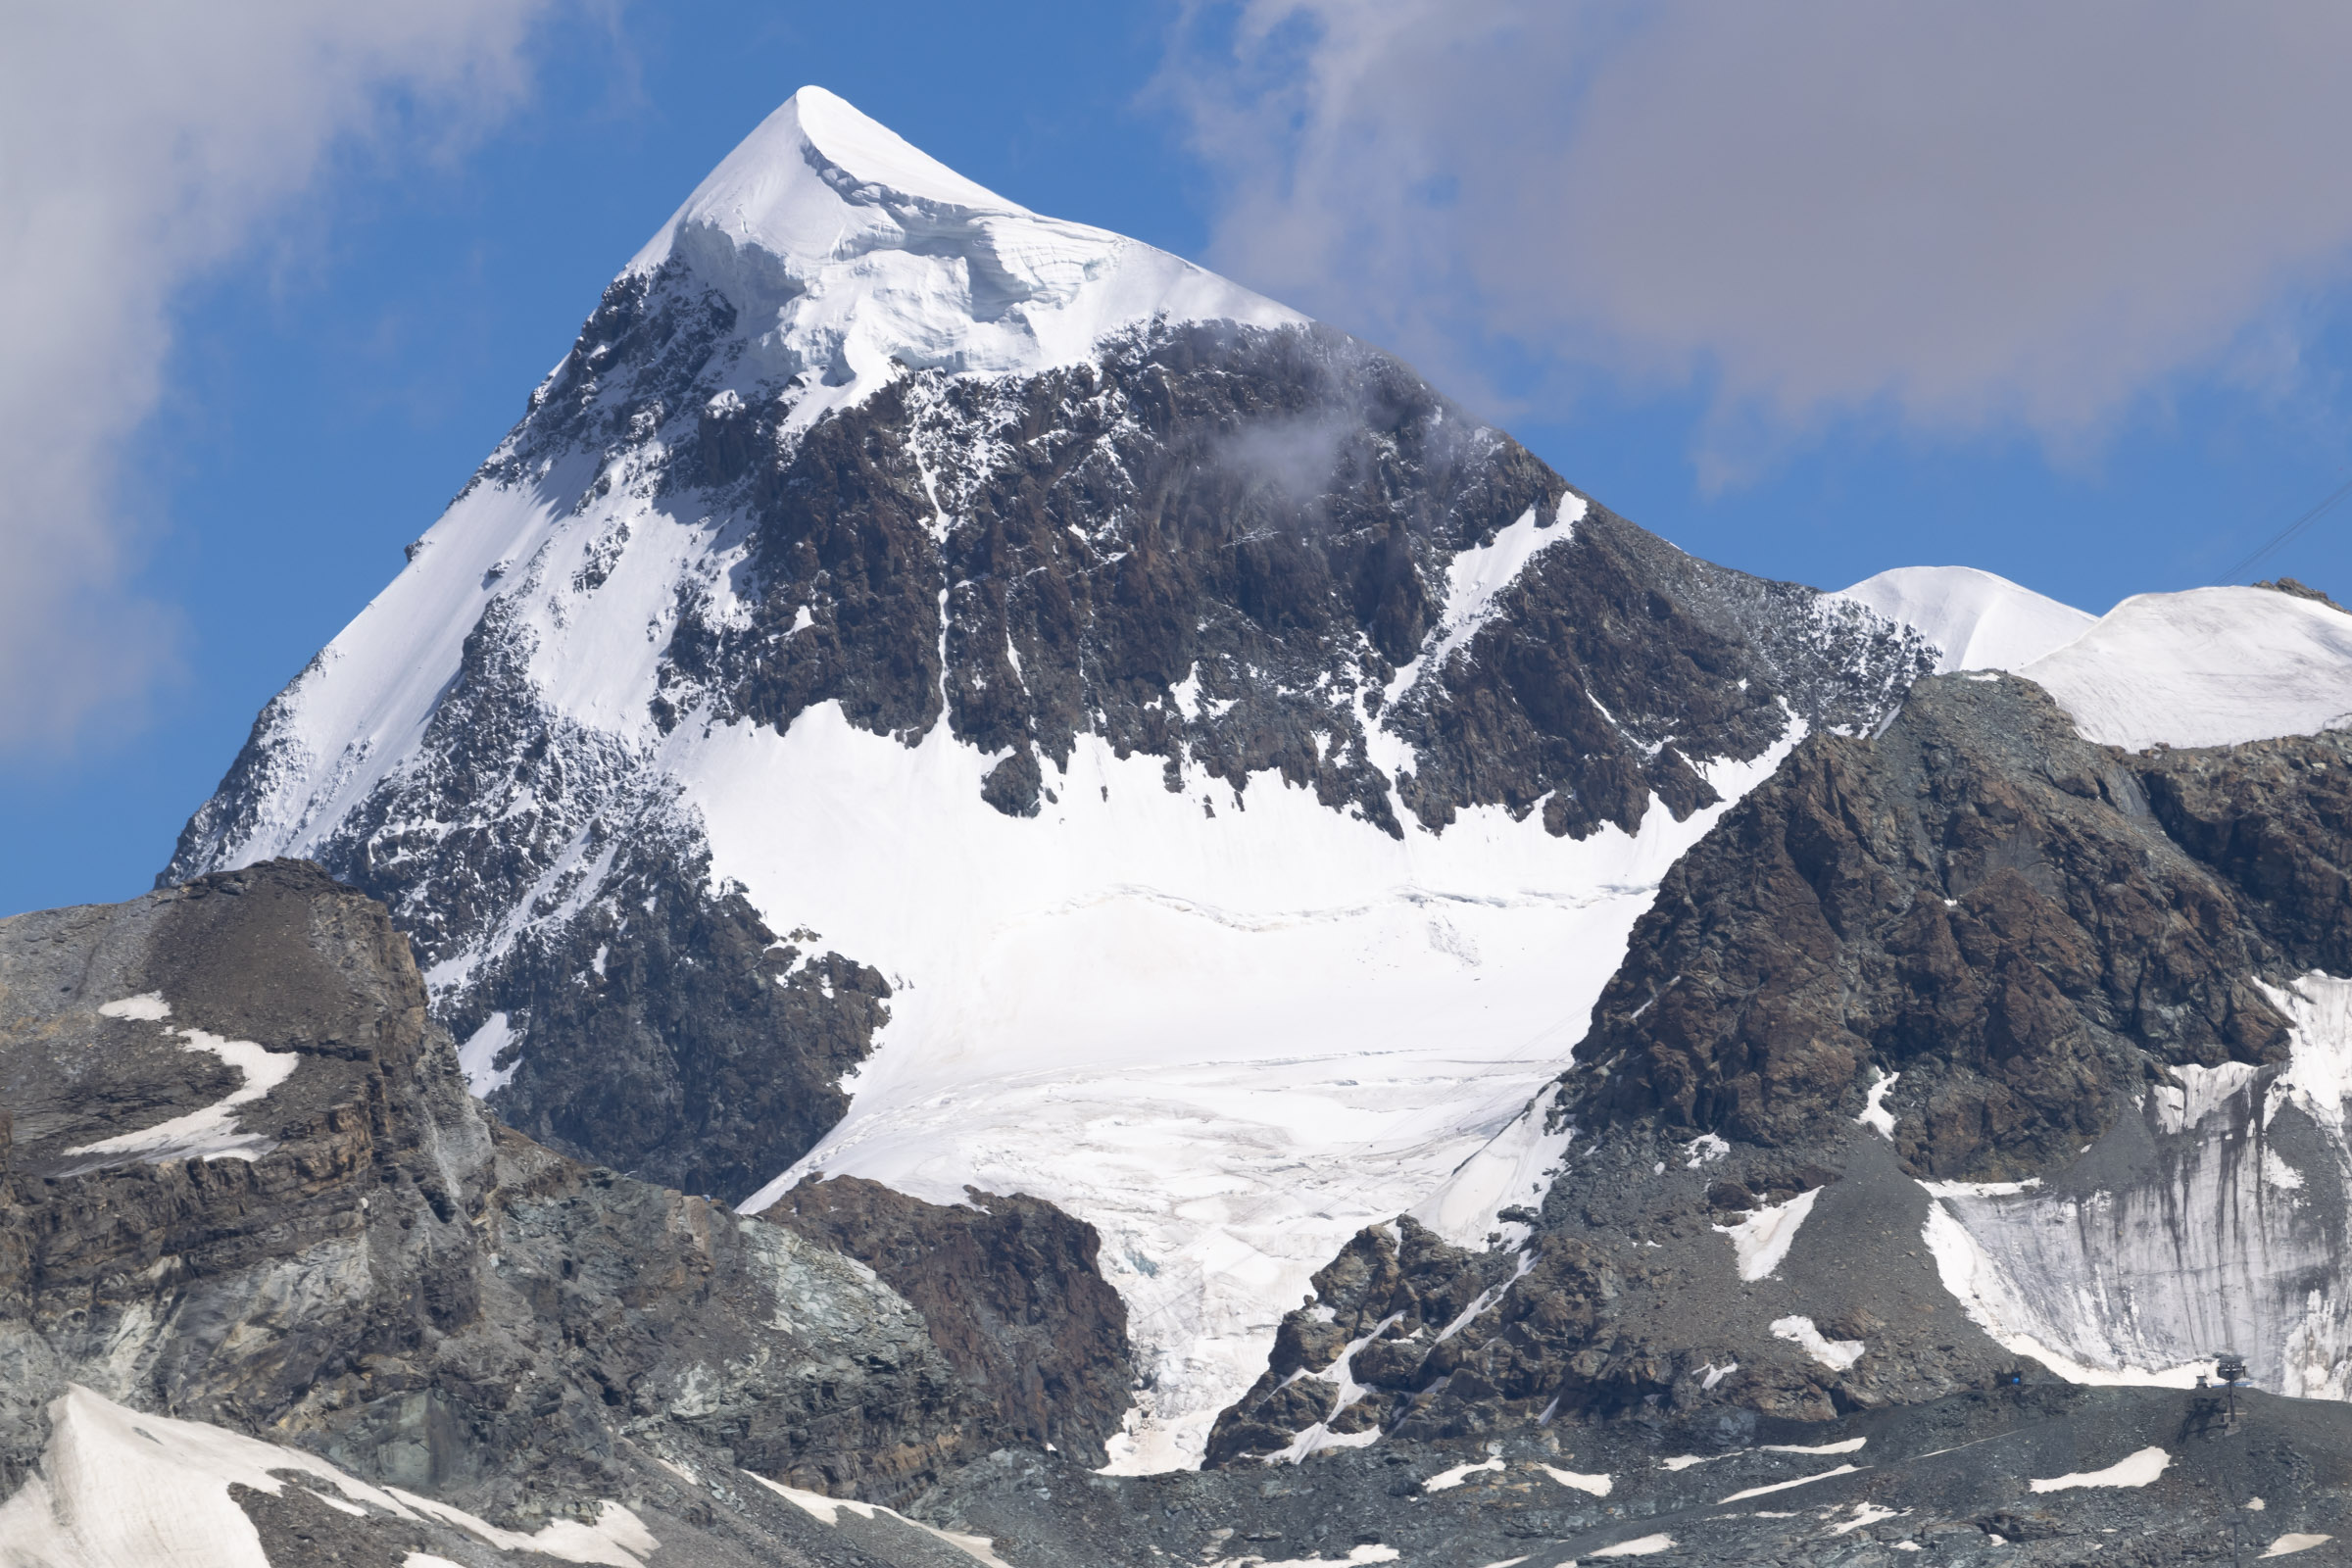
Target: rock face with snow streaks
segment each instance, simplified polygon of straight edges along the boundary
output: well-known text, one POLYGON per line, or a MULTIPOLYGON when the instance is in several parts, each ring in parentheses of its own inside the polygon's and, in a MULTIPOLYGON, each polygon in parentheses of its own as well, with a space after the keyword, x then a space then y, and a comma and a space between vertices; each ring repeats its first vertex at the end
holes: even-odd
MULTIPOLYGON (((825 1493, 901 1496, 1001 1442, 1027 1439, 1036 1364, 1102 1391, 1054 1410, 1064 1445, 1098 1451, 1118 1423, 1129 1376, 1120 1303, 1093 1273, 1093 1235, 1040 1204, 1022 1209, 1057 1270, 1054 1311, 1072 1349, 1056 1364, 996 1315, 933 1329, 924 1312, 858 1258, 859 1239, 778 1225, 568 1161, 489 1121, 467 1095, 447 1037, 428 1021, 420 978, 380 906, 299 861, 213 875, 127 905, 57 910, 0 921, 0 1085, 10 1110, 0 1157, 0 1492, 40 1475, 54 1497, 81 1472, 57 1469, 54 1413, 76 1386, 91 1397, 292 1444, 367 1483, 444 1496, 531 1532, 602 1497, 690 1534, 773 1544, 758 1518, 718 1519, 662 1462, 719 1473, 742 1468, 825 1493)), ((909 1199, 893 1210, 902 1250, 927 1236, 957 1238, 966 1288, 981 1300, 1027 1291, 1026 1250, 909 1199)))
MULTIPOLYGON (((2294 948, 2277 953, 2229 879, 2170 836, 2150 798, 2180 774, 2211 790, 2213 769, 2143 763, 2082 742, 2052 703, 2024 681, 1945 678, 1915 690, 1901 719, 1876 742, 1812 741, 1672 874, 1600 1004, 1585 1054, 1609 1072, 1586 1098, 1593 1106, 1775 1146, 1817 1138, 1859 1112, 1873 1074, 1904 1075, 1885 1102, 1896 1110, 1896 1146, 1917 1176, 2003 1180, 2034 1173, 2106 1131, 2164 1067, 2264 1062, 2282 1051, 2284 1020, 2254 983, 2267 970, 2301 972, 2312 944, 2335 945, 2334 921, 2295 922, 2294 948)), ((2323 830, 2296 847, 2316 869, 2338 865, 2351 845, 2323 830)), ((2324 739, 2275 745, 2334 756, 2338 743, 2324 739)), ((2328 773, 2274 761, 2328 792, 2328 773)))
POLYGON ((2265 1389, 2344 1398, 2352 1232, 2345 982, 2352 923, 2352 743, 2339 731, 2206 750, 2122 751, 2085 742, 2048 695, 2015 676, 1962 675, 1923 681, 1876 738, 1811 736, 1670 872, 1602 997, 1551 1115, 1579 1132, 1485 1252, 1431 1253, 1367 1230, 1352 1254, 1434 1258, 1366 1294, 1343 1259, 1317 1277, 1317 1299, 1290 1318, 1265 1380, 1223 1419, 1221 1458, 1312 1447, 1376 1430, 1483 1435, 1542 1419, 1609 1417, 1641 1399, 1692 1413, 1742 1407, 1799 1419, 1938 1397, 2029 1366, 2087 1382, 2186 1383, 2222 1349, 2240 1348, 2265 1389), (1415 1325, 1414 1301, 1477 1297, 1481 1305, 1440 1341, 1415 1325), (1344 1404, 1311 1376, 1336 1358, 1298 1348, 1356 1342, 1344 1404))

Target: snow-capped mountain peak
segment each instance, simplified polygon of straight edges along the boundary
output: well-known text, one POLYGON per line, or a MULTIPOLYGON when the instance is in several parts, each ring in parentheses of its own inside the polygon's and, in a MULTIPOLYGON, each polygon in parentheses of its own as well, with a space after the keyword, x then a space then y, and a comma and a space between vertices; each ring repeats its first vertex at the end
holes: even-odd
POLYGON ((2132 596, 2102 615, 2089 614, 1989 572, 1963 566, 1919 566, 1886 570, 1835 594, 1914 628, 1938 649, 1937 672, 2001 670, 2024 675, 2048 691, 2087 740, 2127 748, 2222 746, 2347 727, 2352 721, 2352 617, 2328 601, 2272 587, 2219 586, 2132 596))
POLYGON ((632 261, 623 275, 651 276, 676 259, 732 302, 757 349, 741 366, 743 382, 806 382, 794 418, 803 427, 906 369, 1030 373, 1082 361, 1104 334, 1147 319, 1223 319, 1262 326, 1297 324, 1303 317, 1176 257, 1103 229, 1041 216, 962 176, 822 87, 806 86, 778 109, 727 156, 632 261))
POLYGON ((1840 591, 1838 595, 1918 629, 1940 650, 1936 672, 1990 668, 2015 669, 2077 639, 2098 618, 1988 571, 1963 566, 1912 566, 1886 570, 1840 591))
POLYGON ((956 1203, 968 1185, 1049 1200, 1095 1227, 1152 1384, 1114 1458, 1145 1467, 1199 1459, 1217 1411, 1250 1383, 1282 1313, 1350 1234, 1416 1205, 1475 1246, 1534 1188, 1567 1132, 1527 1107, 1568 1055, 1659 878, 1808 731, 1875 727, 1929 660, 1922 640, 1863 608, 1700 564, 1614 516, 1391 358, 1150 246, 998 199, 819 89, 804 89, 730 155, 612 284, 520 422, 374 603, 263 714, 245 754, 183 837, 173 875, 298 854, 386 898, 477 1090, 515 1125, 608 1164, 763 1208, 821 1169, 956 1203))

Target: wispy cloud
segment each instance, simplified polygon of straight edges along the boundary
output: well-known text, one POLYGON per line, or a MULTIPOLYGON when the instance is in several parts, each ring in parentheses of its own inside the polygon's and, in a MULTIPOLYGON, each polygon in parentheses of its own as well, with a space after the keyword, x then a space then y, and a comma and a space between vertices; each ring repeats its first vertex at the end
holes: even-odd
POLYGON ((1212 260, 1244 280, 1396 348, 1475 393, 1494 367, 1709 389, 1716 409, 1708 455, 1721 466, 1859 414, 1940 434, 2022 428, 2060 448, 2088 441, 2182 372, 2290 375, 2305 313, 2343 278, 2352 244, 2352 108, 2340 68, 2352 54, 2352 10, 2324 0, 2220 6, 2177 0, 1982 0, 1888 6, 1870 0, 1786 0, 1774 5, 1654 0, 1250 0, 1190 9, 1165 79, 1221 183, 1212 260))
POLYGON ((482 129, 514 105, 528 83, 523 45, 536 20, 560 0, 400 0, 393 4, 320 4, 314 0, 13 0, 0 64, 0 758, 35 756, 69 744, 90 725, 130 712, 174 656, 171 609, 139 601, 128 584, 142 528, 126 513, 118 466, 126 438, 155 408, 172 346, 172 308, 179 290, 249 246, 258 227, 315 187, 338 146, 387 137, 441 152, 482 129))

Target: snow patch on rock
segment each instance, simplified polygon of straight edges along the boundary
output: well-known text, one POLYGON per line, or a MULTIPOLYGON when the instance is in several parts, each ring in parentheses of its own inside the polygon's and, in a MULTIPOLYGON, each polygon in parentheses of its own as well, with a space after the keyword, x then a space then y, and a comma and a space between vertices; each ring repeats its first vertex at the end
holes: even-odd
POLYGON ((2149 1446, 2101 1470, 2069 1474, 2053 1478, 2030 1480, 2030 1489, 2037 1494, 2082 1488, 2142 1488, 2155 1482, 2171 1464, 2172 1457, 2166 1449, 2149 1446))
POLYGON ((1011 1568, 995 1552, 992 1539, 941 1530, 907 1517, 884 1505, 848 1498, 838 1498, 795 1488, 747 1470, 745 1476, 830 1527, 839 1528, 843 1512, 866 1522, 885 1520, 943 1543, 989 1568, 1011 1568))
POLYGON ((1782 1264, 1822 1190, 1817 1187, 1777 1204, 1754 1210, 1732 1226, 1715 1225, 1712 1229, 1731 1238, 1735 1250, 1739 1278, 1749 1283, 1765 1278, 1782 1264))
POLYGON ((1866 1342, 1858 1340, 1830 1340, 1825 1337, 1809 1316, 1792 1315, 1777 1319, 1768 1325, 1770 1332, 1777 1338, 1797 1344, 1818 1362, 1835 1370, 1842 1371, 1851 1367, 1867 1350, 1866 1342))
POLYGON ((1505 1460, 1497 1456, 1479 1462, 1466 1462, 1430 1477, 1423 1482, 1423 1491, 1432 1493, 1445 1491, 1459 1487, 1472 1475, 1490 1472, 1502 1473, 1506 1468, 1505 1460))
POLYGON ((0 1538, 15 1558, 49 1568, 114 1568, 126 1563, 171 1563, 188 1568, 270 1568, 256 1528, 228 1490, 239 1484, 274 1496, 284 1494, 287 1473, 323 1484, 315 1494, 350 1512, 361 1502, 401 1517, 413 1517, 397 1501, 306 1453, 243 1438, 219 1427, 138 1413, 75 1384, 48 1407, 53 1428, 37 1473, 0 1507, 0 1538))
POLYGON ((519 1057, 501 1067, 496 1064, 497 1058, 514 1038, 508 1012, 496 1010, 458 1048, 458 1058, 470 1090, 476 1098, 486 1098, 513 1078, 519 1065, 519 1057))
MULTIPOLYGON (((271 1052, 254 1042, 230 1040, 194 1027, 175 1031, 188 1051, 213 1054, 243 1074, 243 1086, 210 1105, 149 1127, 68 1150, 67 1154, 77 1156, 120 1156, 148 1163, 194 1158, 233 1158, 252 1161, 274 1146, 273 1138, 238 1129, 236 1108, 262 1100, 290 1077, 301 1061, 297 1052, 271 1052)), ((169 1015, 170 1008, 156 993, 101 1007, 107 1015, 151 1020, 169 1015)))
POLYGON ((1872 1128, 1891 1142, 1894 1134, 1895 1120, 1893 1112, 1886 1107, 1885 1099, 1900 1077, 1900 1073, 1889 1074, 1879 1069, 1867 1094, 1865 1108, 1855 1119, 1856 1123, 1872 1128))
POLYGON ((1588 1555, 1596 1558, 1606 1558, 1652 1555, 1672 1549, 1678 1544, 1671 1534, 1659 1533, 1639 1538, 1594 1550, 1588 1555))
POLYGON ((1566 1470, 1548 1465, 1539 1465, 1544 1472, 1560 1485, 1597 1496, 1609 1495, 1613 1486, 1613 1477, 1607 1473, 1585 1474, 1566 1470))
POLYGON ((1861 1467, 1845 1463, 1831 1470, 1787 1481, 1746 1489, 1718 1499, 1718 1505, 1740 1501, 1811 1484, 1818 1481, 1857 1472, 1861 1467))

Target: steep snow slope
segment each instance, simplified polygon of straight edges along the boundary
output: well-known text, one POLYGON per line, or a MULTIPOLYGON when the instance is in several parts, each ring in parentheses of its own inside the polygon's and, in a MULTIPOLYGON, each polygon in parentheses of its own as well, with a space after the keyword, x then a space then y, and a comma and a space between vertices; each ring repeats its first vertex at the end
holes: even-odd
POLYGON ((1098 1226, 1149 1382, 1123 1465, 1191 1463, 1311 1275, 1356 1228, 1417 1204, 1445 1233, 1476 1245, 1538 1187, 1568 1134, 1527 1105, 1567 1056, 1663 871, 1808 728, 1872 725, 1929 662, 1924 646, 1864 607, 1697 564, 1613 517, 1385 358, 1158 251, 994 198, 820 90, 806 88, 731 155, 621 275, 514 434, 412 553, 410 567, 263 713, 244 755, 185 834, 172 872, 308 855, 386 899, 416 950, 477 1092, 524 1129, 611 1162, 759 1206, 809 1172, 866 1176, 952 1202, 970 1185, 1044 1198, 1098 1226))
POLYGON ((1890 569, 1854 584, 1838 594, 1917 629, 1940 650, 1936 672, 1987 668, 2014 669, 2075 640, 2093 624, 2096 617, 1985 571, 1964 566, 1919 566, 1890 569))
POLYGON ((2014 668, 2048 689, 2089 739, 2137 751, 2161 744, 2181 747, 2219 746, 2342 727, 2352 722, 2352 615, 2325 604, 2265 588, 2218 587, 2128 598, 2073 642, 2014 668))
POLYGON ((730 154, 630 264, 625 274, 650 275, 677 257, 734 301, 758 346, 742 365, 742 383, 814 375, 793 417, 803 427, 912 368, 992 373, 1027 372, 1085 360, 1102 336, 1151 318, 1231 320, 1265 326, 1298 323, 1298 315, 1165 253, 1099 228, 1041 217, 967 180, 820 87, 803 88, 730 154))

